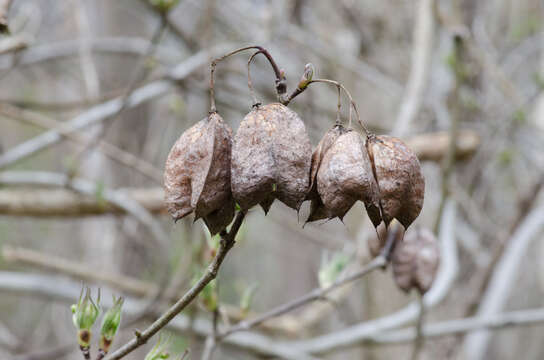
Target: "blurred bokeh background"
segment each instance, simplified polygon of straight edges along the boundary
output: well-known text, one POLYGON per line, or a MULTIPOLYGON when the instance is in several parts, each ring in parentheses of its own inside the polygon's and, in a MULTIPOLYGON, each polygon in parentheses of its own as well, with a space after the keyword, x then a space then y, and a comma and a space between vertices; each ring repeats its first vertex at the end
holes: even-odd
MULTIPOLYGON (((443 325, 447 332, 426 338, 419 359, 540 359, 544 357, 543 302, 544 205, 542 198, 544 179, 544 2, 536 0, 349 0, 327 1, 293 0, 181 0, 162 21, 158 10, 146 0, 93 1, 89 0, 14 0, 7 15, 10 32, 0 39, 0 359, 81 359, 69 306, 76 302, 83 283, 101 289, 106 309, 113 294, 126 296, 126 319, 141 315, 138 321, 122 329, 113 344, 114 349, 133 337, 134 328, 142 329, 186 291, 196 275, 208 264, 212 242, 201 220, 186 218, 174 224, 162 207, 162 170, 170 147, 184 130, 207 115, 210 60, 238 47, 255 44, 266 47, 286 74, 289 89, 295 88, 307 62, 314 63, 317 77, 338 80, 351 91, 363 120, 374 133, 400 136, 418 153, 426 180, 425 205, 415 225, 432 229, 441 244, 442 262, 435 285, 429 293, 425 323, 443 325), (470 317, 497 320, 499 328, 489 332, 456 330, 443 321, 470 317), (509 321, 512 310, 532 310, 509 321), (157 290, 163 296, 148 307, 157 290)), ((201 297, 162 332, 171 336, 171 354, 179 354, 190 348, 190 359, 199 359, 213 318, 209 302, 219 301, 219 324, 234 323, 280 305, 320 286, 318 273, 334 267, 333 278, 369 262, 367 240, 376 235, 360 202, 343 219, 303 225, 310 207, 306 203, 298 214, 277 201, 267 216, 259 208, 252 209, 219 274, 215 289, 201 297)), ((281 348, 325 359, 408 359, 413 344, 400 329, 413 325, 417 318, 416 294, 399 291, 389 270, 375 272, 332 293, 326 298, 271 320, 253 330, 228 336, 213 353, 216 359, 282 359, 281 348)), ((234 130, 253 104, 247 85, 247 60, 250 54, 246 52, 219 63, 216 74, 217 109, 234 130)), ((289 105, 304 121, 313 146, 335 122, 337 98, 335 87, 315 83, 289 105)), ((256 57, 250 72, 259 99, 264 103, 275 101, 274 74, 264 57, 256 57)), ((142 360, 156 339, 125 358, 142 360)), ((348 121, 348 103, 344 100, 342 119, 348 121)))

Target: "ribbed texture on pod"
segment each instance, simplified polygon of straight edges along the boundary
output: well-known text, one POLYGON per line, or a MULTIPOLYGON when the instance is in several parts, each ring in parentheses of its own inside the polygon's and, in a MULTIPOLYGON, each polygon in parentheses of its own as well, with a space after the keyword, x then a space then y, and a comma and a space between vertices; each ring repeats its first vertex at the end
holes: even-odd
POLYGON ((297 114, 282 104, 274 103, 258 107, 245 116, 234 138, 232 153, 232 191, 234 198, 241 208, 246 210, 258 204, 267 212, 275 198, 294 209, 298 211, 308 191, 311 160, 311 145, 304 124, 297 114))
POLYGON ((169 153, 165 166, 164 178, 165 200, 169 212, 176 221, 195 211, 195 219, 203 217, 212 235, 224 229, 232 220, 234 213, 234 203, 231 192, 230 174, 231 162, 232 132, 230 128, 217 113, 213 113, 184 132, 176 142, 169 153))
POLYGON ((403 241, 397 244, 393 253, 392 261, 392 265, 395 282, 403 291, 408 292, 414 287, 422 294, 429 290, 434 280, 438 268, 440 255, 437 241, 432 232, 426 229, 414 229, 407 232, 403 241))
POLYGON ((423 206, 425 183, 418 158, 412 150, 398 138, 384 135, 369 137, 367 141, 368 152, 373 165, 373 170, 379 189, 382 214, 376 209, 367 208, 367 212, 376 228, 383 220, 387 226, 395 218, 407 229, 418 216, 423 206))
POLYGON ((342 220, 344 216, 358 199, 373 206, 377 206, 379 199, 378 189, 372 173, 371 165, 362 136, 355 131, 347 130, 339 135, 322 157, 317 174, 316 182, 317 192, 324 208, 317 206, 310 215, 309 222, 323 217, 332 218, 337 217, 342 220))

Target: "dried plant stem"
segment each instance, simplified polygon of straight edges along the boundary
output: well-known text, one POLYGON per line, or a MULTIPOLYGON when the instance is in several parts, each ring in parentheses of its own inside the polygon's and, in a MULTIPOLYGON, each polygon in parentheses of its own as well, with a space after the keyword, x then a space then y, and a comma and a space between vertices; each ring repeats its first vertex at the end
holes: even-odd
MULTIPOLYGON (((359 124, 368 136, 372 134, 361 120, 356 104, 350 92, 346 89, 344 85, 334 80, 326 79, 312 79, 314 80, 308 81, 307 85, 314 83, 326 83, 331 84, 343 90, 345 94, 348 98, 351 106, 350 108, 349 123, 349 127, 351 127, 352 119, 352 115, 351 108, 355 113, 359 124)), ((297 87, 288 97, 283 103, 284 105, 288 105, 293 99, 304 91, 308 87, 301 88, 297 87)))
POLYGON ((242 224, 246 213, 241 210, 237 215, 229 232, 223 231, 221 235, 220 247, 205 273, 201 277, 178 301, 146 329, 141 332, 136 332, 136 337, 105 358, 105 360, 117 360, 122 358, 144 344, 154 335, 165 326, 177 315, 190 304, 205 287, 210 282, 216 277, 220 267, 228 252, 234 245, 236 235, 242 224))
MULTIPOLYGON (((337 86, 338 98, 337 108, 337 112, 336 123, 337 125, 341 124, 341 88, 338 84, 337 86)), ((350 108, 350 113, 351 111, 351 106, 350 108)))
POLYGON ((257 55, 262 53, 262 51, 260 50, 251 55, 252 56, 248 59, 247 66, 248 87, 253 100, 253 102, 252 106, 254 107, 260 105, 260 103, 257 99, 255 93, 252 83, 250 72, 250 67, 251 63, 253 60, 257 55))
POLYGON ((423 300, 423 295, 418 293, 418 298, 419 314, 417 319, 416 328, 416 336, 414 341, 414 345, 411 358, 413 360, 418 360, 420 352, 423 346, 424 337, 423 332, 423 326, 425 314, 425 306, 423 300))
POLYGON ((255 49, 259 50, 254 56, 258 53, 262 53, 267 59, 271 65, 276 76, 275 85, 277 94, 280 101, 286 92, 286 88, 285 77, 283 73, 278 66, 271 55, 268 50, 260 46, 253 45, 251 46, 243 47, 232 51, 224 55, 213 60, 210 65, 210 113, 214 113, 217 111, 216 106, 215 100, 214 79, 214 74, 217 64, 223 60, 231 56, 246 50, 255 49))

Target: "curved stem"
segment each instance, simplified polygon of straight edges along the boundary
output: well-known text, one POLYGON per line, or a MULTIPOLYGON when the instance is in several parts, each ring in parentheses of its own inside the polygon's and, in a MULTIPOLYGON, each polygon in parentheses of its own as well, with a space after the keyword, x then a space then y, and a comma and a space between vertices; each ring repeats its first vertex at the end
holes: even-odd
POLYGON ((260 46, 252 45, 254 46, 249 46, 240 48, 232 51, 222 56, 215 59, 211 62, 210 69, 210 112, 212 113, 216 112, 215 98, 214 85, 214 74, 217 63, 231 56, 244 51, 252 49, 256 49, 265 56, 271 65, 275 74, 276 78, 275 83, 276 89, 280 102, 283 96, 286 92, 286 85, 284 73, 280 69, 272 57, 268 50, 260 46))
POLYGON ((257 100, 252 84, 250 72, 250 67, 251 63, 253 60, 257 55, 262 53, 262 51, 260 50, 252 54, 247 63, 247 67, 248 87, 253 100, 253 106, 256 106, 261 103, 257 100))
POLYGON ((239 211, 229 232, 223 231, 220 233, 221 237, 219 249, 206 271, 196 283, 171 307, 142 332, 137 332, 135 337, 110 355, 105 358, 107 360, 119 360, 139 347, 144 344, 154 335, 165 326, 194 300, 197 296, 205 287, 205 286, 217 276, 219 269, 229 250, 234 246, 236 236, 241 226, 246 214, 244 211, 239 211))
POLYGON ((282 103, 287 106, 293 99, 304 91, 307 87, 309 85, 313 83, 326 83, 334 85, 338 88, 342 89, 348 98, 350 102, 349 127, 351 127, 352 119, 352 110, 355 111, 357 118, 359 124, 368 136, 370 136, 373 134, 364 124, 361 120, 359 114, 356 103, 348 90, 340 83, 336 81, 328 79, 314 79, 307 82, 303 88, 297 87, 282 103))
MULTIPOLYGON (((361 120, 360 117, 355 101, 354 101, 352 96, 349 91, 345 88, 345 86, 338 82, 333 80, 327 79, 315 79, 310 81, 309 80, 308 84, 320 82, 321 83, 326 83, 334 85, 341 88, 349 99, 351 107, 354 110, 357 117, 357 120, 360 125, 363 129, 367 135, 370 135, 371 133, 361 120)), ((352 118, 351 110, 350 108, 349 125, 350 126, 351 126, 352 118)))

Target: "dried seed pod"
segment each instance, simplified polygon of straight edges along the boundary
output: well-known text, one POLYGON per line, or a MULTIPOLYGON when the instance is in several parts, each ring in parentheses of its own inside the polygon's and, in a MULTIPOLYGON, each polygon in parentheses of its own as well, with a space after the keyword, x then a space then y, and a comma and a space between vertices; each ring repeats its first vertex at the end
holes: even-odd
POLYGON ((181 219, 194 211, 196 219, 204 217, 212 234, 219 232, 231 222, 234 212, 234 203, 231 192, 230 181, 230 172, 232 137, 232 132, 230 128, 216 112, 205 118, 184 132, 172 147, 166 162, 164 176, 165 200, 169 212, 175 220, 181 219))
POLYGON ((324 155, 317 173, 317 190, 320 198, 326 210, 327 218, 339 217, 342 221, 344 216, 358 199, 373 206, 378 206, 379 196, 378 188, 372 173, 371 165, 363 139, 360 134, 351 130, 349 130, 339 136, 324 155))
POLYGON ((303 122, 297 114, 282 104, 274 103, 258 107, 253 110, 243 119, 233 141, 232 160, 232 192, 235 199, 242 209, 246 210, 260 203, 266 212, 275 198, 292 208, 298 210, 308 192, 311 157, 311 146, 303 122))
POLYGON ((322 202, 317 190, 317 173, 321 165, 322 160, 325 154, 334 143, 338 137, 347 131, 342 125, 337 124, 334 127, 327 131, 320 141, 312 155, 310 177, 310 189, 305 199, 311 201, 311 205, 310 214, 306 222, 309 222, 329 218, 328 213, 322 202))
POLYGON ((366 209, 375 227, 383 220, 387 226, 395 218, 407 229, 419 214, 423 206, 425 182, 421 170, 418 158, 412 150, 398 138, 383 135, 369 137, 367 141, 367 148, 372 163, 374 174, 378 184, 380 195, 381 215, 378 209, 366 209))
POLYGON ((430 230, 418 228, 407 233, 403 241, 397 245, 393 253, 392 262, 393 271, 395 282, 403 291, 408 292, 414 287, 422 294, 429 290, 435 278, 439 263, 439 249, 437 241, 433 234, 430 230))

